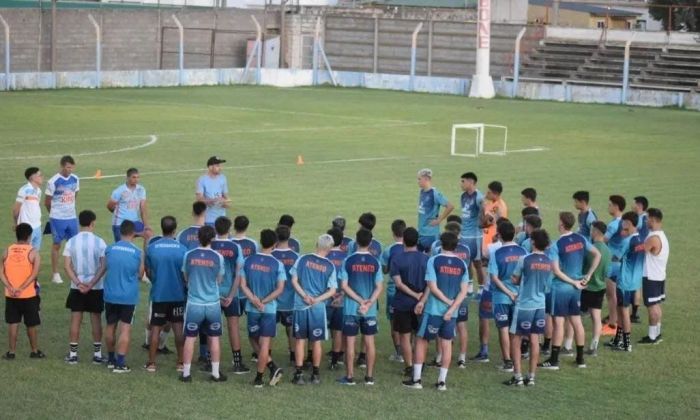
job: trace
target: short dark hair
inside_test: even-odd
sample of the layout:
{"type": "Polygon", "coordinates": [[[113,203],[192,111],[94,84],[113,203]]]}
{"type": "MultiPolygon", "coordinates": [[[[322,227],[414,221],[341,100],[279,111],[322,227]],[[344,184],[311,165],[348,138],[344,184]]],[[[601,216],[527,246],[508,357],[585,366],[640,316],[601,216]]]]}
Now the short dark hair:
{"type": "Polygon", "coordinates": [[[206,203],[202,201],[195,201],[192,206],[192,211],[195,216],[201,216],[206,211],[207,207],[206,203]]]}
{"type": "Polygon", "coordinates": [[[459,240],[457,235],[451,232],[445,232],[440,235],[441,248],[445,251],[453,251],[456,249],[459,240]]]}
{"type": "Polygon", "coordinates": [[[206,225],[200,228],[198,232],[198,236],[199,242],[201,246],[205,246],[209,245],[216,235],[215,230],[212,226],[206,225]]]}
{"type": "Polygon", "coordinates": [[[492,192],[496,193],[500,195],[503,191],[503,187],[501,182],[497,181],[492,181],[492,182],[488,184],[487,188],[492,192]]]}
{"type": "Polygon", "coordinates": [[[129,220],[125,220],[121,223],[120,228],[120,234],[123,236],[129,236],[134,234],[135,232],[135,223],[129,220]]]}
{"type": "Polygon", "coordinates": [[[572,212],[565,211],[559,213],[559,219],[563,226],[566,230],[570,230],[575,224],[576,223],[576,219],[572,212]]]}
{"type": "Polygon", "coordinates": [[[542,219],[537,215],[526,215],[524,219],[525,224],[526,224],[530,226],[535,229],[537,229],[541,228],[542,224],[542,219]]]}
{"type": "Polygon", "coordinates": [[[495,224],[496,224],[497,228],[500,224],[507,223],[512,223],[509,218],[504,217],[502,217],[498,219],[495,224]]]}
{"type": "Polygon", "coordinates": [[[291,236],[291,232],[290,227],[286,225],[281,224],[276,227],[275,232],[277,236],[277,240],[281,242],[282,241],[288,241],[291,236]]]}
{"type": "Polygon", "coordinates": [[[364,228],[370,231],[372,231],[376,224],[376,216],[370,212],[366,212],[366,213],[361,214],[358,220],[359,224],[364,228]]]}
{"type": "Polygon", "coordinates": [[[177,228],[177,222],[175,216],[167,216],[161,217],[161,230],[163,235],[168,236],[174,234],[177,228]]]}
{"type": "Polygon", "coordinates": [[[229,217],[223,216],[219,216],[214,223],[214,227],[217,235],[222,236],[228,234],[230,230],[232,223],[229,217]]]}
{"type": "Polygon", "coordinates": [[[584,203],[589,203],[589,192],[584,190],[579,190],[581,191],[577,191],[572,195],[572,199],[579,201],[586,202],[584,203]]]}
{"type": "Polygon", "coordinates": [[[521,195],[528,199],[532,201],[536,201],[537,195],[535,188],[529,187],[527,188],[526,188],[521,191],[521,195]]]}
{"type": "Polygon", "coordinates": [[[530,235],[531,242],[534,248],[540,251],[543,251],[549,246],[550,242],[549,236],[546,230],[542,229],[535,229],[530,235]]]}
{"type": "Polygon", "coordinates": [[[636,212],[631,211],[629,211],[624,213],[621,217],[623,221],[625,220],[629,222],[634,226],[636,227],[638,223],[639,219],[639,217],[636,212]]]}
{"type": "Polygon", "coordinates": [[[470,179],[477,183],[478,179],[477,180],[477,175],[473,172],[466,172],[461,175],[461,179],[470,179]]]}
{"type": "Polygon", "coordinates": [[[461,226],[462,222],[461,216],[453,214],[451,215],[450,215],[445,219],[447,223],[453,222],[458,223],[459,223],[461,226]]]}
{"type": "Polygon", "coordinates": [[[240,215],[234,218],[234,230],[237,232],[242,232],[246,231],[250,223],[249,219],[244,215],[240,215]]]}
{"type": "Polygon", "coordinates": [[[37,167],[30,167],[26,169],[24,174],[26,179],[29,180],[29,178],[40,171],[41,170],[37,167]]]}
{"type": "Polygon", "coordinates": [[[333,228],[337,228],[342,232],[344,232],[346,224],[346,220],[344,217],[338,216],[333,219],[331,224],[333,228]]]}
{"type": "Polygon", "coordinates": [[[137,168],[131,167],[126,172],[126,176],[129,177],[135,174],[138,174],[139,172],[137,168]]]}
{"type": "Polygon", "coordinates": [[[406,228],[406,224],[404,220],[400,219],[397,219],[392,222],[391,227],[392,232],[395,237],[402,238],[404,232],[406,228]]]}
{"type": "Polygon", "coordinates": [[[78,217],[79,223],[81,227],[87,227],[96,220],[96,215],[93,211],[89,210],[84,210],[80,212],[78,217]]]}
{"type": "Polygon", "coordinates": [[[60,166],[63,167],[67,165],[68,164],[75,165],[75,162],[72,156],[68,155],[64,155],[66,156],[61,157],[60,162],[60,166]]]}
{"type": "Polygon", "coordinates": [[[506,222],[498,224],[497,229],[498,234],[502,242],[508,242],[512,241],[515,235],[515,229],[514,225],[510,222],[506,222]]]}
{"type": "Polygon", "coordinates": [[[15,232],[16,238],[18,242],[24,242],[29,241],[30,237],[31,237],[33,232],[33,228],[29,224],[25,223],[21,223],[16,226],[15,232]]]}
{"type": "Polygon", "coordinates": [[[357,231],[356,236],[356,242],[359,248],[360,247],[366,247],[370,245],[373,236],[371,231],[367,229],[363,228],[362,228],[357,231]]]}
{"type": "Polygon", "coordinates": [[[445,231],[454,233],[457,235],[459,235],[461,231],[461,224],[460,224],[453,222],[448,222],[445,226],[445,231]]]}
{"type": "Polygon", "coordinates": [[[274,230],[268,229],[263,229],[260,233],[260,243],[263,249],[267,249],[272,248],[278,241],[278,237],[274,230]]]}
{"type": "Polygon", "coordinates": [[[405,247],[414,247],[417,245],[418,241],[418,236],[419,238],[418,232],[415,228],[411,227],[407,227],[404,231],[403,238],[403,242],[405,247]]]}
{"type": "Polygon", "coordinates": [[[591,227],[594,229],[598,230],[601,234],[605,234],[607,229],[607,225],[603,222],[599,220],[597,220],[591,224],[591,227]]]}
{"type": "Polygon", "coordinates": [[[333,238],[334,243],[334,247],[338,247],[342,244],[343,236],[343,232],[339,229],[337,227],[333,227],[326,232],[328,234],[333,238]]]}
{"type": "Polygon", "coordinates": [[[522,207],[521,214],[523,218],[529,215],[539,215],[539,209],[535,207],[530,206],[524,207],[522,207]]]}
{"type": "Polygon", "coordinates": [[[663,214],[661,210],[657,208],[650,208],[647,210],[647,214],[649,218],[653,218],[658,220],[661,221],[663,220],[663,214]]]}
{"type": "Polygon", "coordinates": [[[646,211],[647,211],[649,204],[648,199],[644,196],[638,196],[634,197],[634,202],[641,205],[643,210],[646,211]]]}
{"type": "Polygon", "coordinates": [[[624,211],[624,210],[626,206],[626,201],[624,197],[620,195],[610,195],[609,197],[609,201],[618,207],[619,211],[624,211]]]}
{"type": "Polygon", "coordinates": [[[283,225],[288,227],[291,229],[295,223],[295,221],[294,217],[288,214],[284,214],[279,218],[278,225],[283,225]]]}

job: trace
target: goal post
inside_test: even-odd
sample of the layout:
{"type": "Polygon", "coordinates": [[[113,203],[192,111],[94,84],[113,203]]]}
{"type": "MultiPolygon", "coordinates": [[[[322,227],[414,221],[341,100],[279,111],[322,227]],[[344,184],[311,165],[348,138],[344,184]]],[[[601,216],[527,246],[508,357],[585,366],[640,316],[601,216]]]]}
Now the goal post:
{"type": "MultiPolygon", "coordinates": [[[[451,156],[476,157],[480,155],[505,155],[507,150],[507,140],[508,130],[508,126],[478,123],[472,123],[468,124],[455,124],[452,126],[451,147],[451,156]],[[474,136],[469,138],[474,138],[474,153],[465,153],[458,150],[458,130],[466,130],[474,132],[474,136]],[[487,140],[485,134],[486,128],[493,128],[503,132],[502,143],[502,148],[499,147],[497,150],[488,150],[485,146],[487,140]]],[[[464,150],[470,150],[468,148],[464,150]]]]}

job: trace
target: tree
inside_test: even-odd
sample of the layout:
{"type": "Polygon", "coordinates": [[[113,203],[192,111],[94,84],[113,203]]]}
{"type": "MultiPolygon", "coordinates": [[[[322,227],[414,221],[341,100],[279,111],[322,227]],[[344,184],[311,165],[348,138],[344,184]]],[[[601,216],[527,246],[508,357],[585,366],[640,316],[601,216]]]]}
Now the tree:
{"type": "MultiPolygon", "coordinates": [[[[700,9],[696,8],[682,7],[683,6],[700,6],[700,0],[654,0],[653,4],[669,6],[678,6],[672,9],[670,26],[670,30],[679,30],[700,31],[700,9]]],[[[664,29],[669,30],[669,7],[649,7],[650,15],[656,19],[662,21],[664,29]]]]}

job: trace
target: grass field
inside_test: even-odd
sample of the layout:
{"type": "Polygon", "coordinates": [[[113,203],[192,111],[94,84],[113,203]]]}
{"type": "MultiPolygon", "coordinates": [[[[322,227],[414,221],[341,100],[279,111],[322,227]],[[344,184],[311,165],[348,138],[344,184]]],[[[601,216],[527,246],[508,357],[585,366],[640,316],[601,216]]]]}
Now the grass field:
{"type": "MultiPolygon", "coordinates": [[[[188,224],[195,181],[209,156],[219,155],[229,160],[226,167],[235,214],[249,215],[252,235],[275,224],[280,214],[289,212],[298,220],[293,231],[308,252],[316,236],[327,229],[333,215],[347,216],[351,233],[360,212],[373,211],[378,217],[376,234],[383,243],[390,243],[389,224],[397,217],[415,224],[417,193],[415,172],[424,166],[434,169],[436,185],[456,204],[459,200],[459,175],[469,169],[479,174],[482,191],[491,179],[504,182],[504,196],[513,213],[520,211],[519,190],[536,186],[546,226],[553,233],[557,211],[573,209],[570,197],[574,190],[590,189],[593,206],[604,219],[608,194],[647,195],[653,206],[663,208],[672,249],[663,326],[665,341],[656,347],[635,346],[633,354],[613,354],[603,350],[597,359],[588,359],[588,369],[578,370],[567,358],[560,373],[540,372],[535,389],[509,390],[500,383],[509,376],[496,370],[499,353],[496,335],[492,329],[491,364],[470,364],[466,370],[451,369],[448,379],[449,392],[438,394],[431,389],[415,392],[401,388],[401,365],[386,360],[392,349],[386,319],[381,321],[376,386],[345,388],[333,383],[339,373],[323,370],[321,387],[294,387],[286,381],[277,387],[257,390],[248,385],[253,376],[233,377],[226,384],[209,384],[202,373],[189,386],[177,382],[173,355],[159,359],[159,372],[153,376],[140,369],[146,354],[140,348],[147,289],[144,285],[129,361],[135,372],[120,377],[85,361],[90,345],[89,327],[84,323],[81,340],[82,362],[76,366],[65,365],[69,313],[64,307],[68,285],[50,285],[49,237],[44,237],[42,279],[43,312],[39,346],[49,355],[45,361],[29,360],[27,338],[20,336],[17,361],[0,363],[0,399],[3,412],[17,418],[195,418],[233,417],[242,418],[319,417],[362,418],[485,418],[610,416],[636,418],[698,418],[700,385],[697,379],[698,288],[690,260],[700,254],[696,226],[700,178],[700,113],[678,110],[503,100],[481,101],[461,97],[347,89],[282,89],[250,87],[31,92],[0,93],[0,194],[6,210],[0,241],[4,246],[12,241],[10,208],[27,166],[39,165],[48,179],[58,168],[58,156],[71,152],[77,159],[77,174],[88,178],[100,169],[103,179],[83,179],[78,208],[97,211],[99,233],[111,242],[110,217],[104,205],[128,166],[139,167],[148,194],[152,226],[165,214],[175,214],[182,225],[188,224]],[[548,151],[473,158],[449,157],[450,125],[469,122],[500,123],[509,127],[509,147],[519,149],[542,146],[548,151]],[[302,155],[306,165],[296,166],[297,155],[302,155]]],[[[470,306],[470,354],[477,352],[475,305],[470,306]]],[[[646,311],[642,310],[643,324],[634,326],[633,341],[646,335],[646,311]]],[[[275,342],[274,355],[286,362],[286,346],[281,338],[275,342]]],[[[0,347],[4,353],[6,325],[0,323],[0,347]]],[[[428,370],[423,382],[433,384],[438,371],[428,370]]],[[[232,356],[226,352],[223,362],[227,367],[232,356]]]]}

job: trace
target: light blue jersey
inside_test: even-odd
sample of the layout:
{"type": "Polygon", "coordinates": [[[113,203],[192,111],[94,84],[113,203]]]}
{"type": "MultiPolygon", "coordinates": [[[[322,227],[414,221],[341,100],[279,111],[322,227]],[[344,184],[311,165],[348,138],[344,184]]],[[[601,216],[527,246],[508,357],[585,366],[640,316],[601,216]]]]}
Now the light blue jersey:
{"type": "Polygon", "coordinates": [[[256,254],[260,250],[258,243],[253,239],[247,237],[239,238],[234,238],[231,238],[231,240],[238,244],[241,249],[243,254],[243,258],[245,259],[252,255],[256,254]]]}
{"type": "Polygon", "coordinates": [[[289,248],[298,254],[301,252],[301,242],[297,239],[293,237],[290,237],[288,241],[289,248]]]}
{"type": "MultiPolygon", "coordinates": [[[[593,249],[593,245],[581,235],[573,232],[564,234],[555,242],[551,244],[549,253],[547,254],[553,262],[558,262],[561,271],[573,280],[577,281],[583,278],[583,268],[586,256],[593,249]]],[[[574,286],[555,277],[555,281],[552,284],[553,288],[561,290],[564,289],[575,289],[574,286]]]]}
{"type": "Polygon", "coordinates": [[[515,304],[518,309],[532,310],[535,309],[544,309],[546,300],[545,294],[548,289],[552,276],[552,262],[547,256],[541,253],[532,253],[520,258],[513,272],[513,276],[520,278],[519,289],[515,304]]]}
{"type": "Polygon", "coordinates": [[[635,233],[628,237],[623,250],[623,255],[620,272],[617,282],[617,286],[624,291],[632,291],[637,290],[642,287],[643,272],[645,257],[644,241],[639,233],[635,233]]]}
{"type": "Polygon", "coordinates": [[[104,282],[104,301],[112,304],[135,305],[139,302],[139,273],[142,255],[142,251],[130,242],[126,241],[120,241],[107,247],[105,254],[107,271],[106,272],[104,282]]]}
{"type": "MultiPolygon", "coordinates": [[[[378,259],[380,259],[383,252],[383,247],[381,243],[377,240],[373,238],[368,248],[370,253],[373,256],[378,259]]],[[[358,248],[355,241],[351,240],[348,246],[348,254],[356,253],[358,248]]]]}
{"type": "Polygon", "coordinates": [[[138,184],[131,190],[126,184],[122,184],[113,191],[110,198],[117,203],[113,213],[112,226],[119,226],[125,220],[142,222],[141,215],[141,203],[146,200],[146,190],[142,185],[138,184]]]}
{"type": "Polygon", "coordinates": [[[608,246],[613,256],[613,261],[617,261],[621,260],[624,247],[625,238],[622,235],[622,222],[621,217],[617,217],[610,222],[607,226],[605,237],[608,246]]]}
{"type": "Polygon", "coordinates": [[[588,240],[590,241],[591,235],[591,227],[594,222],[597,221],[597,216],[593,210],[589,208],[589,210],[579,212],[578,217],[579,228],[578,233],[588,240]]]}
{"type": "MultiPolygon", "coordinates": [[[[259,253],[246,259],[241,274],[242,279],[245,279],[247,286],[253,294],[261,300],[273,292],[278,286],[279,282],[287,282],[287,275],[284,266],[281,262],[271,255],[259,253]]],[[[277,310],[277,301],[276,299],[266,303],[262,312],[257,308],[248,300],[246,304],[246,311],[256,313],[276,314],[277,310]]]]}
{"type": "Polygon", "coordinates": [[[470,194],[464,191],[461,197],[461,209],[462,229],[461,236],[465,238],[476,239],[481,238],[483,231],[480,225],[480,218],[484,199],[484,195],[480,191],[476,190],[470,194]]]}
{"type": "Polygon", "coordinates": [[[50,178],[45,191],[45,195],[51,198],[50,219],[68,220],[77,218],[75,206],[76,200],[76,195],[80,189],[79,178],[75,175],[71,173],[68,177],[64,177],[59,173],[50,178]]]}
{"type": "Polygon", "coordinates": [[[438,225],[434,226],[430,226],[430,222],[435,221],[439,216],[441,206],[446,206],[449,202],[445,196],[440,191],[433,187],[427,191],[421,190],[419,194],[418,207],[418,228],[419,236],[437,236],[440,232],[440,228],[438,225]]]}
{"type": "MultiPolygon", "coordinates": [[[[228,195],[228,186],[226,177],[221,174],[212,177],[208,174],[204,174],[198,179],[197,184],[196,193],[201,195],[207,200],[217,199],[228,195]]],[[[226,209],[219,204],[209,204],[207,208],[205,216],[205,224],[213,225],[215,221],[218,217],[226,215],[226,209]]]]}
{"type": "Polygon", "coordinates": [[[297,253],[291,249],[275,249],[272,253],[273,257],[274,257],[283,264],[286,276],[286,280],[283,293],[277,298],[278,308],[279,311],[292,311],[294,306],[294,298],[295,292],[291,280],[291,269],[299,257],[297,253]]]}
{"type": "Polygon", "coordinates": [[[211,248],[220,254],[221,254],[224,260],[224,274],[223,279],[219,287],[220,297],[227,297],[231,291],[237,271],[243,267],[244,261],[240,247],[235,243],[228,239],[216,239],[211,242],[211,248]]]}
{"type": "Polygon", "coordinates": [[[646,240],[647,237],[649,233],[649,230],[647,222],[648,220],[648,216],[646,212],[640,215],[639,215],[638,219],[637,230],[642,241],[646,240]]]}
{"type": "MultiPolygon", "coordinates": [[[[306,294],[312,297],[316,297],[325,293],[329,288],[338,288],[336,271],[332,262],[325,258],[314,254],[307,254],[300,257],[296,262],[290,271],[292,277],[297,276],[299,285],[306,294]]],[[[309,307],[303,300],[301,296],[297,293],[294,298],[294,310],[302,310],[309,307]]]]}
{"type": "Polygon", "coordinates": [[[219,278],[223,278],[225,272],[224,261],[223,257],[217,252],[209,248],[203,248],[199,247],[189,251],[185,255],[182,267],[182,271],[186,274],[188,287],[188,304],[203,305],[208,305],[219,304],[220,300],[219,287],[219,278]]]}
{"type": "Polygon", "coordinates": [[[196,248],[200,246],[198,235],[201,226],[193,225],[178,233],[176,240],[184,246],[189,250],[196,248]]]}
{"type": "MultiPolygon", "coordinates": [[[[402,242],[396,242],[383,250],[380,260],[382,267],[388,271],[391,265],[391,260],[397,255],[404,251],[404,246],[402,242]]],[[[394,296],[396,292],[396,287],[393,278],[389,275],[386,286],[386,292],[388,296],[394,296]]]]}
{"type": "MultiPolygon", "coordinates": [[[[427,283],[435,282],[439,290],[449,299],[454,300],[460,292],[461,284],[469,281],[467,265],[460,258],[455,255],[449,254],[440,254],[432,257],[428,260],[425,279],[427,283]]],[[[448,305],[431,294],[430,294],[424,309],[426,314],[438,316],[444,316],[448,309],[448,305]]],[[[456,318],[459,312],[456,309],[451,317],[456,318]]]]}
{"type": "MultiPolygon", "coordinates": [[[[512,276],[519,260],[527,254],[526,250],[516,244],[505,244],[495,251],[493,256],[489,259],[488,270],[489,275],[497,277],[508,290],[517,294],[520,287],[512,282],[512,276]]],[[[493,304],[511,304],[514,302],[499,288],[494,285],[491,288],[493,304]]]]}
{"type": "Polygon", "coordinates": [[[148,246],[146,254],[145,263],[151,283],[150,300],[153,302],[181,302],[185,300],[185,288],[184,279],[182,271],[182,262],[187,250],[184,246],[177,241],[171,238],[162,238],[162,239],[148,246]]]}
{"type": "MultiPolygon", "coordinates": [[[[341,283],[345,283],[357,294],[362,298],[368,300],[374,292],[376,285],[381,284],[383,280],[382,271],[379,261],[368,252],[358,252],[349,256],[342,265],[338,277],[341,283]]],[[[344,298],[344,315],[364,317],[377,317],[377,305],[371,305],[366,314],[359,314],[359,303],[346,294],[344,298]]]]}

